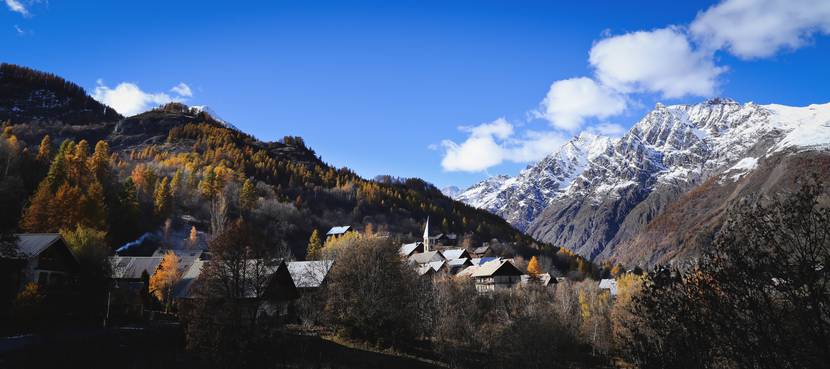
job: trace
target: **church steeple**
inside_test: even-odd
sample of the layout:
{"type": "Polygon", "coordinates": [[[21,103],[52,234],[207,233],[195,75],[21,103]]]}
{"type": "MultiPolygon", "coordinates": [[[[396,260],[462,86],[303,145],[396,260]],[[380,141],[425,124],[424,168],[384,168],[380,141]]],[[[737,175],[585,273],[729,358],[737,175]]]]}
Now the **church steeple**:
{"type": "Polygon", "coordinates": [[[423,238],[424,239],[423,244],[424,242],[424,252],[428,252],[430,251],[430,247],[429,224],[429,215],[428,217],[425,226],[423,238]]]}

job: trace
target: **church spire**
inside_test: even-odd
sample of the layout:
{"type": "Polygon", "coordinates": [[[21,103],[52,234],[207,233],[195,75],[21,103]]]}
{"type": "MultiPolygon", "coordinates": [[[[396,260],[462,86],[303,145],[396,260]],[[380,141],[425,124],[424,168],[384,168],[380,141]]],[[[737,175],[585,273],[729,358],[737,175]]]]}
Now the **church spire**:
{"type": "Polygon", "coordinates": [[[430,247],[429,226],[429,217],[428,215],[425,225],[423,238],[424,240],[424,252],[428,252],[430,251],[430,247]]]}

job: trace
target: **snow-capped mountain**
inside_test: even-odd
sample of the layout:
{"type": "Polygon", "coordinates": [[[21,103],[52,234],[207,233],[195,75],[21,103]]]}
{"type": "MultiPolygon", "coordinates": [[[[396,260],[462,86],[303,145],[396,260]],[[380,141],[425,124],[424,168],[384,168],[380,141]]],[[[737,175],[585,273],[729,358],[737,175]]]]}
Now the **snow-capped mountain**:
{"type": "MultiPolygon", "coordinates": [[[[475,197],[477,185],[456,198],[473,205],[482,207],[504,217],[518,228],[540,240],[563,246],[591,258],[622,260],[638,264],[650,264],[669,261],[680,255],[691,255],[690,246],[705,247],[705,239],[690,241],[689,237],[715,233],[730,202],[741,196],[754,195],[750,191],[768,193],[788,186],[799,174],[794,168],[802,167],[804,160],[830,161],[830,104],[791,107],[779,105],[740,104],[730,99],[711,99],[699,104],[666,106],[659,104],[619,139],[602,141],[577,138],[549,157],[530,167],[514,178],[496,180],[501,186],[498,192],[488,191],[487,196],[475,197]],[[691,224],[689,219],[698,219],[699,224],[691,224]],[[699,207],[692,213],[690,203],[699,207]],[[709,233],[700,233],[703,226],[709,233]]],[[[830,170],[812,169],[825,177],[830,177],[830,170]]]]}
{"type": "Polygon", "coordinates": [[[604,152],[613,141],[611,138],[600,136],[585,132],[567,142],[555,152],[535,164],[528,167],[515,177],[501,176],[492,177],[474,185],[453,197],[472,206],[487,210],[504,218],[518,229],[524,231],[538,214],[542,212],[552,200],[564,192],[577,176],[581,174],[591,160],[604,152]]]}

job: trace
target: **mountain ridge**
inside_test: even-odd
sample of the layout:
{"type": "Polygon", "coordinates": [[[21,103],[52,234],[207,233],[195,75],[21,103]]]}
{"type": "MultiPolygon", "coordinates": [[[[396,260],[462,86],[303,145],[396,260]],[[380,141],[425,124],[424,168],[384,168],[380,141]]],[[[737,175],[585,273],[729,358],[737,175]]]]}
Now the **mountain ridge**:
{"type": "MultiPolygon", "coordinates": [[[[518,227],[538,239],[571,249],[586,257],[601,260],[614,259],[636,264],[642,262],[649,265],[671,259],[646,257],[647,253],[639,252],[640,258],[630,258],[630,245],[616,252],[616,245],[636,244],[643,248],[647,241],[631,243],[649,223],[683,196],[715,178],[708,186],[723,186],[729,182],[756,180],[751,174],[765,164],[763,158],[808,153],[827,155],[830,144],[830,104],[814,104],[803,107],[791,107],[777,104],[761,105],[753,103],[742,104],[728,98],[715,98],[696,104],[668,105],[658,104],[619,139],[613,140],[603,152],[593,157],[567,188],[562,191],[549,192],[557,187],[534,189],[538,193],[552,193],[544,199],[549,204],[533,218],[525,229],[521,222],[518,227]]],[[[528,168],[548,166],[560,171],[562,164],[544,159],[528,168]]],[[[503,216],[522,209],[513,205],[489,211],[503,216]]],[[[763,192],[787,188],[791,183],[780,181],[763,192]]],[[[475,205],[482,205],[475,199],[456,197],[475,205]]],[[[496,199],[500,194],[492,191],[489,196],[496,199]]],[[[508,221],[515,225],[518,221],[507,216],[508,221]]],[[[684,248],[686,244],[674,244],[674,248],[684,248]]],[[[795,178],[797,173],[790,173],[786,178],[795,178]]],[[[819,172],[824,178],[830,172],[819,172]]]]}
{"type": "MultiPolygon", "coordinates": [[[[8,121],[5,128],[27,152],[38,152],[37,144],[48,134],[53,142],[86,140],[91,147],[101,140],[109,142],[116,180],[114,194],[131,176],[139,188],[142,213],[148,213],[126,231],[111,240],[116,246],[165,225],[153,212],[154,183],[163,179],[169,181],[179,172],[187,184],[183,197],[174,204],[173,228],[175,232],[188,232],[190,228],[183,219],[195,219],[194,224],[204,228],[216,210],[202,196],[202,182],[220,176],[230,184],[224,189],[232,200],[226,210],[235,217],[244,212],[237,198],[244,184],[249,181],[258,200],[250,218],[258,221],[272,233],[271,238],[285,242],[295,255],[303,255],[311,230],[326,231],[330,226],[349,224],[361,228],[373,224],[383,231],[403,237],[421,234],[424,219],[434,219],[435,230],[473,236],[472,243],[496,238],[513,243],[519,252],[532,252],[543,245],[519,232],[499,217],[448,198],[432,185],[418,178],[370,180],[362,178],[347,168],[335,168],[326,163],[299,137],[288,136],[277,142],[263,142],[212,115],[207,109],[192,108],[180,103],[171,103],[127,118],[93,100],[79,87],[56,76],[26,68],[4,64],[3,70],[21,70],[35,83],[20,83],[9,73],[0,74],[0,85],[14,87],[16,96],[24,96],[36,115],[0,116],[8,121]],[[49,105],[42,103],[60,94],[65,85],[72,94],[70,103],[49,105]],[[44,86],[56,89],[48,94],[32,94],[44,86]],[[73,117],[72,125],[49,117],[73,117]],[[89,114],[89,106],[95,107],[97,114],[89,114]]],[[[26,201],[35,191],[45,172],[32,173],[26,168],[20,168],[22,177],[32,177],[12,197],[15,211],[4,214],[3,224],[17,224],[26,201]]],[[[108,195],[109,208],[118,209],[118,198],[108,195]]],[[[0,113],[11,111],[11,107],[0,105],[0,113]]]]}

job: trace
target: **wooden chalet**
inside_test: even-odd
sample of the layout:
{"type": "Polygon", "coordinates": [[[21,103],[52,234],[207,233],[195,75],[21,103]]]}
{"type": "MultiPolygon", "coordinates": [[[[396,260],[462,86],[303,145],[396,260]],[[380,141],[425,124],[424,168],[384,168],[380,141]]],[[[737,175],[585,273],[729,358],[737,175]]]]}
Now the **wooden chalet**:
{"type": "Polygon", "coordinates": [[[15,234],[16,240],[10,248],[0,251],[0,260],[13,267],[2,269],[9,274],[1,276],[10,289],[19,290],[28,283],[34,282],[43,287],[50,288],[60,288],[73,284],[79,270],[79,264],[76,257],[60,235],[56,233],[41,233],[37,234],[15,234]]]}

